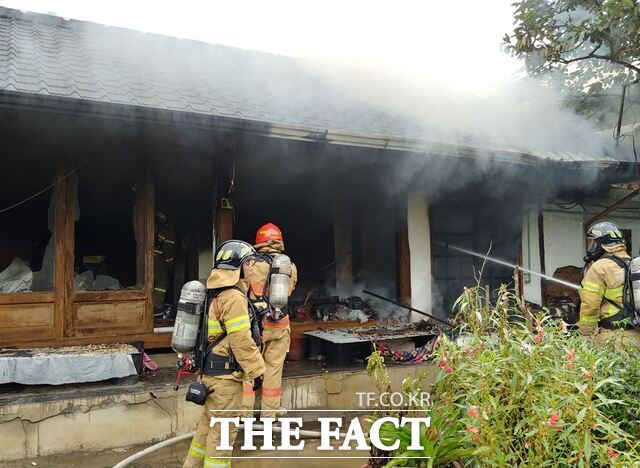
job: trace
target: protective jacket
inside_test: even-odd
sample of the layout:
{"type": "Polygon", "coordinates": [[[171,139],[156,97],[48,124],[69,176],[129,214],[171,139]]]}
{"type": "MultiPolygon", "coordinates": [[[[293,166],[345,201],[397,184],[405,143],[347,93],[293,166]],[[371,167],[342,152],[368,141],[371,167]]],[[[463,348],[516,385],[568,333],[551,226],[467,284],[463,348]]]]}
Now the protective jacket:
{"type": "MultiPolygon", "coordinates": [[[[280,404],[282,392],[282,375],[285,358],[290,346],[290,328],[288,314],[277,321],[272,321],[267,318],[263,319],[263,355],[266,367],[261,390],[261,417],[276,417],[280,404]]],[[[264,286],[270,269],[269,263],[265,261],[257,261],[253,266],[253,270],[250,276],[251,288],[249,294],[250,300],[258,307],[266,307],[264,286]]],[[[254,246],[259,253],[275,255],[284,252],[284,243],[280,240],[270,240],[264,243],[254,246]]],[[[253,411],[255,396],[252,386],[249,382],[245,382],[243,393],[243,405],[244,414],[248,416],[253,411]]],[[[297,268],[292,262],[291,276],[289,294],[293,292],[297,282],[297,268]]]]}
{"type": "MultiPolygon", "coordinates": [[[[604,246],[606,255],[591,264],[585,271],[579,292],[581,301],[580,311],[579,330],[581,334],[597,336],[604,339],[614,334],[603,320],[613,317],[621,310],[624,284],[626,279],[624,269],[613,260],[605,257],[610,254],[628,262],[630,258],[623,243],[613,246],[604,246]]],[[[636,330],[628,330],[629,335],[640,337],[636,330]]]]}
{"type": "MultiPolygon", "coordinates": [[[[248,282],[240,279],[233,288],[227,286],[239,275],[239,271],[227,270],[215,270],[206,285],[210,286],[225,287],[211,302],[209,309],[208,338],[210,343],[226,331],[224,338],[212,349],[212,353],[222,356],[228,356],[231,351],[242,369],[229,374],[216,376],[205,376],[201,379],[210,392],[208,396],[184,464],[183,468],[208,467],[225,467],[230,465],[231,451],[218,450],[221,440],[220,425],[210,426],[211,417],[239,417],[242,403],[242,381],[250,382],[264,373],[265,369],[264,361],[259,349],[251,336],[248,302],[246,295],[248,282]]],[[[229,437],[232,446],[236,436],[236,428],[232,424],[229,437]]]]}

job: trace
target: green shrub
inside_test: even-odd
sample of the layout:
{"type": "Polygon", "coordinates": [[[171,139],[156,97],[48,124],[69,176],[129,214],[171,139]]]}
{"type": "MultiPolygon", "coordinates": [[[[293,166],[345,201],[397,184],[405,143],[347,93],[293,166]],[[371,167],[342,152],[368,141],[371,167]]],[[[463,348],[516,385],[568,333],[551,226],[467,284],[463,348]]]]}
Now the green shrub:
{"type": "Polygon", "coordinates": [[[630,434],[635,440],[640,441],[640,357],[636,348],[631,348],[621,351],[615,351],[622,356],[622,364],[612,369],[612,373],[616,378],[619,383],[618,385],[604,385],[602,392],[609,399],[620,401],[620,404],[604,406],[603,411],[610,419],[619,423],[621,428],[630,434]]]}
{"type": "MultiPolygon", "coordinates": [[[[422,431],[427,443],[423,456],[433,456],[432,460],[419,462],[406,457],[418,455],[403,453],[404,444],[394,455],[398,458],[388,466],[449,466],[454,459],[469,466],[585,466],[640,466],[640,458],[636,450],[638,432],[638,389],[640,382],[638,363],[625,352],[606,345],[594,347],[579,335],[567,333],[560,322],[555,322],[545,315],[534,317],[521,304],[516,294],[502,286],[492,302],[489,292],[479,287],[466,289],[456,304],[460,334],[455,342],[442,335],[434,359],[441,370],[432,389],[432,429],[422,431]],[[447,450],[442,453],[435,451],[432,445],[444,446],[447,450]]],[[[407,437],[405,431],[390,428],[384,435],[389,440],[407,437]]]]}

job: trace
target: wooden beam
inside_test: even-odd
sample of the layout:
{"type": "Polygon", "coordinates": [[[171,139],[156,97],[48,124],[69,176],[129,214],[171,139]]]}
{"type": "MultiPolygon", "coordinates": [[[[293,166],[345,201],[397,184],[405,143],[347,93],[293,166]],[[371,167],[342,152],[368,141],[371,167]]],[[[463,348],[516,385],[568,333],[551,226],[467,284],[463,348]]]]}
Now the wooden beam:
{"type": "Polygon", "coordinates": [[[151,333],[153,330],[153,296],[152,298],[154,283],[154,252],[155,230],[155,190],[153,177],[149,160],[145,159],[143,170],[144,177],[143,178],[144,196],[141,210],[144,214],[144,230],[145,234],[144,255],[144,269],[145,275],[144,286],[144,290],[146,297],[145,303],[144,326],[144,331],[151,333]]]}
{"type": "Polygon", "coordinates": [[[633,198],[640,193],[640,189],[637,189],[632,192],[626,196],[616,202],[590,219],[585,223],[585,230],[587,230],[594,224],[629,201],[633,198]]]}
{"type": "Polygon", "coordinates": [[[66,259],[66,245],[67,241],[66,236],[67,231],[66,227],[68,212],[66,204],[66,194],[67,186],[66,173],[67,169],[64,160],[58,157],[57,164],[57,172],[56,179],[59,181],[55,188],[55,211],[54,236],[55,240],[54,261],[54,293],[55,297],[54,320],[54,336],[59,337],[64,336],[65,324],[65,311],[67,306],[66,297],[66,284],[65,280],[67,273],[66,269],[68,265],[66,259]]]}
{"type": "Polygon", "coordinates": [[[233,208],[229,205],[223,204],[225,205],[219,205],[217,211],[216,233],[217,237],[215,241],[217,245],[227,240],[233,239],[233,208]]]}
{"type": "Polygon", "coordinates": [[[56,302],[56,296],[55,292],[36,292],[32,293],[10,293],[0,294],[0,305],[26,304],[43,303],[49,303],[56,302]]]}
{"type": "Polygon", "coordinates": [[[352,209],[347,196],[337,196],[334,205],[334,244],[335,266],[335,277],[337,294],[342,296],[351,292],[353,285],[353,240],[352,209]]]}
{"type": "Polygon", "coordinates": [[[124,343],[135,341],[143,341],[145,344],[145,349],[153,349],[170,348],[171,337],[171,333],[164,333],[160,334],[150,333],[138,333],[132,334],[116,333],[110,333],[99,337],[91,336],[71,337],[54,339],[48,338],[41,338],[38,336],[32,336],[25,340],[15,339],[7,340],[1,345],[5,348],[16,348],[20,349],[33,348],[53,347],[76,346],[94,344],[124,343]]]}
{"type": "Polygon", "coordinates": [[[405,199],[398,200],[397,216],[396,220],[397,230],[397,254],[398,296],[397,298],[400,303],[406,306],[411,306],[411,264],[409,244],[407,218],[407,204],[405,199]]]}
{"type": "Polygon", "coordinates": [[[86,302],[111,301],[146,300],[147,295],[145,290],[115,290],[113,291],[78,291],[74,293],[74,302],[86,302]]]}
{"type": "MultiPolygon", "coordinates": [[[[75,209],[78,186],[78,177],[77,173],[67,178],[64,193],[64,203],[65,207],[64,224],[62,228],[64,233],[63,250],[61,261],[64,262],[64,271],[62,287],[63,305],[64,303],[63,326],[62,332],[63,337],[70,337],[73,333],[73,298],[75,286],[75,271],[74,267],[75,247],[75,209]]],[[[59,289],[56,293],[60,294],[59,289]]]]}

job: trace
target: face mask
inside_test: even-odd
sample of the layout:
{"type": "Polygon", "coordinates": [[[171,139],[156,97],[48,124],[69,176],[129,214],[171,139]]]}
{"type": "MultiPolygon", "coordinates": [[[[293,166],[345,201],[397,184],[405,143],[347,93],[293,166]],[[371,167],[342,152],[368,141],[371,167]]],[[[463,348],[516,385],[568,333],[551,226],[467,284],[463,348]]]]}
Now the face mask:
{"type": "Polygon", "coordinates": [[[586,255],[583,259],[586,262],[592,262],[597,260],[604,255],[605,251],[599,241],[591,239],[589,239],[588,244],[586,255]]]}

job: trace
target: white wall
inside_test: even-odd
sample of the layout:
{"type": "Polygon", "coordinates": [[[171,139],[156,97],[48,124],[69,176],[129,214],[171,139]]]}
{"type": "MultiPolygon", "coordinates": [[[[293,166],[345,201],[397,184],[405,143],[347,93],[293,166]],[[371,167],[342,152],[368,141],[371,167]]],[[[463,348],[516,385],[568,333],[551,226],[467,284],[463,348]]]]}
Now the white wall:
{"type": "MultiPolygon", "coordinates": [[[[523,267],[535,271],[541,271],[538,230],[538,213],[535,211],[530,211],[527,215],[523,217],[522,251],[523,261],[523,267]]],[[[523,274],[524,279],[523,292],[525,300],[539,304],[541,301],[541,279],[536,276],[528,274],[523,274]]]]}
{"type": "Polygon", "coordinates": [[[552,275],[557,268],[570,265],[581,267],[583,264],[583,258],[585,254],[585,245],[584,222],[582,211],[576,212],[565,211],[561,212],[555,212],[545,211],[543,217],[545,260],[546,273],[552,275]]]}
{"type": "MultiPolygon", "coordinates": [[[[543,210],[543,218],[545,266],[545,273],[551,276],[558,267],[571,265],[579,267],[583,266],[583,257],[585,253],[584,220],[584,214],[582,208],[558,211],[550,209],[543,210]]],[[[538,272],[542,272],[539,245],[538,211],[532,211],[524,217],[522,246],[523,252],[523,267],[538,272]]],[[[524,299],[541,305],[541,280],[538,276],[524,274],[524,299]]]]}
{"type": "MultiPolygon", "coordinates": [[[[411,290],[411,306],[428,313],[432,313],[432,287],[431,264],[431,240],[428,205],[426,195],[412,189],[408,196],[407,209],[407,221],[410,258],[411,290]]],[[[416,313],[412,313],[411,321],[421,321],[424,317],[416,313]]]]}

